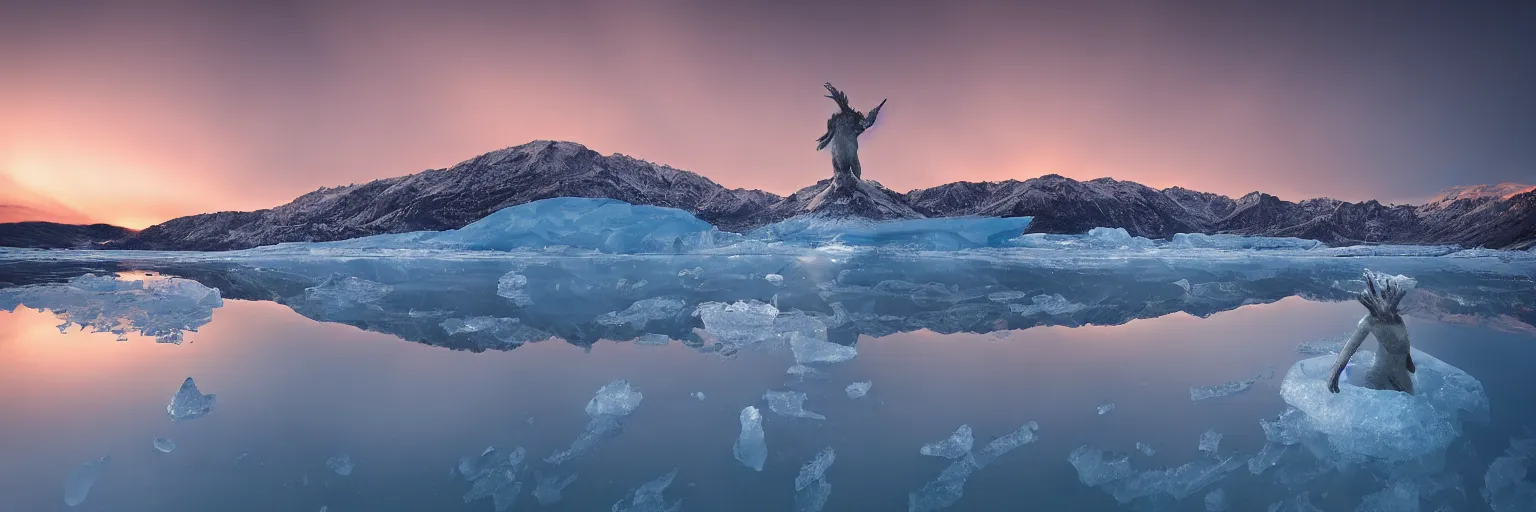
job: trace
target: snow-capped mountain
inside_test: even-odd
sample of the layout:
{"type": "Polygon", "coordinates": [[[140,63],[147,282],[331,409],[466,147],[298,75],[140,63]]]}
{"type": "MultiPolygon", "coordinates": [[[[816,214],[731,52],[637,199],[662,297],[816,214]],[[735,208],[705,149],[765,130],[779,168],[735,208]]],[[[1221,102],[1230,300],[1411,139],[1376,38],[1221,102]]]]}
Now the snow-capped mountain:
{"type": "MultiPolygon", "coordinates": [[[[1120,227],[1137,237],[1166,238],[1180,232],[1309,238],[1335,245],[1370,243],[1442,244],[1522,250],[1536,245],[1536,189],[1514,184],[1454,188],[1424,206],[1384,205],[1376,201],[1353,203],[1324,198],[1292,202],[1255,191],[1238,199],[1176,187],[1159,190],[1136,183],[1105,178],[1083,181],[1052,175],[1020,181],[958,182],[899,194],[867,179],[839,188],[828,179],[784,197],[756,190],[727,189],[700,175],[618,154],[606,156],[571,142],[536,141],[488,153],[447,168],[310,192],[285,205],[252,212],[217,212],[174,219],[109,243],[114,248],[184,250],[227,250],[298,241],[332,241],[379,234],[460,228],[508,206],[554,197],[606,198],[685,210],[723,230],[740,232],[799,215],[893,219],[971,215],[1007,217],[1030,216],[1029,232],[1075,234],[1097,227],[1120,227]]],[[[24,240],[0,237],[0,245],[31,246],[24,240]]]]}
{"type": "Polygon", "coordinates": [[[488,153],[447,168],[341,187],[325,188],[306,194],[283,206],[251,212],[222,212],[178,218],[148,228],[122,245],[126,248],[212,250],[239,249],[284,242],[338,240],[378,234],[460,228],[505,207],[553,197],[611,198],[638,204],[680,208],[724,229],[743,229],[757,225],[756,220],[767,206],[780,200],[779,196],[755,190],[727,189],[697,174],[617,154],[604,156],[581,145],[567,142],[538,141],[488,153]]]}

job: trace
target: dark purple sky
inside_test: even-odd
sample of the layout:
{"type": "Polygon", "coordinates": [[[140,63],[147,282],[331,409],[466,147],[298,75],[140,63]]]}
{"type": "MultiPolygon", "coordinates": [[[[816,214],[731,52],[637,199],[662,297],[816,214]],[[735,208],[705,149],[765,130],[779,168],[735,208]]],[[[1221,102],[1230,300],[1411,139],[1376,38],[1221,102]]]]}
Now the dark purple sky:
{"type": "Polygon", "coordinates": [[[656,2],[638,0],[605,2],[242,2],[6,2],[0,5],[0,203],[71,219],[87,218],[138,227],[188,213],[274,206],[312,189],[445,167],[481,153],[538,139],[574,140],[605,154],[618,152],[698,172],[725,185],[786,193],[830,175],[829,155],[813,149],[834,106],[819,87],[826,80],[846,90],[860,110],[890,98],[879,125],[861,138],[865,176],[900,191],[958,180],[1024,179],[1052,172],[1081,179],[1109,176],[1161,187],[1177,185],[1235,196],[1258,189],[1294,200],[1317,196],[1417,203],[1452,185],[1536,179],[1536,3],[1444,2],[1056,2],[1000,7],[1005,2],[656,2]]]}

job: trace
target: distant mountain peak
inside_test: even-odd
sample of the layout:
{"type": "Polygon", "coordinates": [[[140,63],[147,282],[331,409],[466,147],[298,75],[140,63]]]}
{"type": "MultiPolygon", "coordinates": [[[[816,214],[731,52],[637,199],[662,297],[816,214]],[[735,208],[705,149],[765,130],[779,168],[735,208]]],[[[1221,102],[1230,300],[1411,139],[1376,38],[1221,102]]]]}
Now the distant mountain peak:
{"type": "Polygon", "coordinates": [[[1448,188],[1429,202],[1436,203],[1453,202],[1457,200],[1491,198],[1499,200],[1506,200],[1523,193],[1536,191],[1536,185],[1529,185],[1507,182],[1496,184],[1472,185],[1459,186],[1448,188]]]}

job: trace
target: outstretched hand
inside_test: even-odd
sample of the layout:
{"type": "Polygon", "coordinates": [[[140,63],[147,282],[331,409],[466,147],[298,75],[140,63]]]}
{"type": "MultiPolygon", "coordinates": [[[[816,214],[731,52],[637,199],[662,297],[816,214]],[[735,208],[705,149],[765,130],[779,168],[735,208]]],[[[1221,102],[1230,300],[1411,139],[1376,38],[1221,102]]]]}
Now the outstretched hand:
{"type": "Polygon", "coordinates": [[[1328,384],[1328,390],[1332,393],[1340,393],[1339,383],[1337,379],[1331,379],[1328,384]]]}

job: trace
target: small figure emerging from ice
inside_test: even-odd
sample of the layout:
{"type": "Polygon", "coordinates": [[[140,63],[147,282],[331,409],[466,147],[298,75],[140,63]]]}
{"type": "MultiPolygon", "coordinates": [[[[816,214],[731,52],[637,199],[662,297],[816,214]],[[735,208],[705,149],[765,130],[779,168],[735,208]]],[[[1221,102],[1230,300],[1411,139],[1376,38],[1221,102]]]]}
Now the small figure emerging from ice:
{"type": "Polygon", "coordinates": [[[1332,369],[1328,389],[1334,393],[1339,393],[1339,379],[1350,359],[1368,335],[1374,335],[1381,349],[1376,354],[1374,366],[1364,375],[1363,386],[1371,389],[1400,391],[1414,394],[1414,385],[1411,375],[1416,369],[1410,355],[1409,336],[1399,310],[1399,304],[1407,292],[1405,285],[1412,286],[1412,280],[1401,276],[1390,276],[1365,269],[1364,274],[1366,289],[1356,298],[1368,309],[1368,314],[1360,320],[1356,330],[1344,347],[1332,369]]]}
{"type": "Polygon", "coordinates": [[[885,103],[885,99],[866,115],[853,109],[846,94],[838,90],[829,83],[823,85],[830,93],[827,97],[833,99],[839,106],[840,111],[827,120],[827,132],[818,139],[817,151],[822,150],[831,144],[834,169],[833,186],[839,187],[855,185],[861,178],[861,168],[857,154],[858,146],[857,137],[874,124],[881,108],[885,103]]]}

